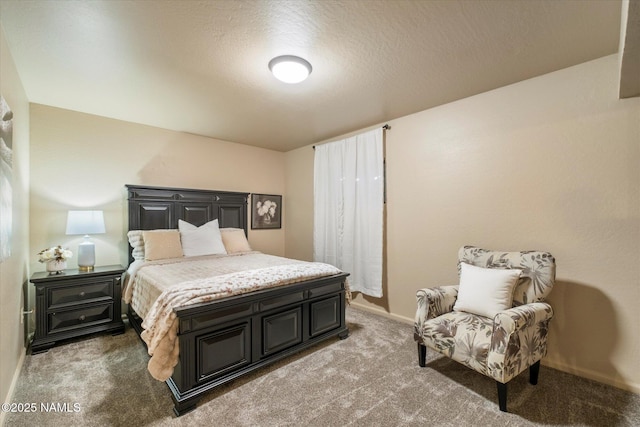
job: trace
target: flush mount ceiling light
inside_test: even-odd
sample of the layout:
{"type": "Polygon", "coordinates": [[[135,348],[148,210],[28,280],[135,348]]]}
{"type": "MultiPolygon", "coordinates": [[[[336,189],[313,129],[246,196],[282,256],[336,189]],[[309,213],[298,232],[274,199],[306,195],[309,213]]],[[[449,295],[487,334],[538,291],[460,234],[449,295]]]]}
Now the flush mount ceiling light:
{"type": "Polygon", "coordinates": [[[308,77],[312,70],[311,64],[307,61],[299,57],[290,55],[284,55],[273,58],[268,65],[275,77],[283,82],[292,84],[301,82],[308,77]]]}

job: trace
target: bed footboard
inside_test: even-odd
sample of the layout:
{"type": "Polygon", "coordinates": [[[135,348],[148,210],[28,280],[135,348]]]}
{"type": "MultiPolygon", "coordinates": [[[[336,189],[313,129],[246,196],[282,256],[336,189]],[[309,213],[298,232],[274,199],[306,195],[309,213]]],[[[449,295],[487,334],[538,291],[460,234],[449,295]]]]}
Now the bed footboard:
{"type": "MultiPolygon", "coordinates": [[[[172,376],[166,382],[172,393],[175,414],[179,416],[195,408],[201,395],[221,385],[324,340],[337,336],[342,339],[349,336],[345,321],[346,291],[345,280],[348,274],[342,274],[227,298],[212,302],[175,309],[179,322],[179,360],[172,376]]],[[[142,331],[139,319],[130,308],[128,314],[131,323],[138,333],[142,331]]]]}

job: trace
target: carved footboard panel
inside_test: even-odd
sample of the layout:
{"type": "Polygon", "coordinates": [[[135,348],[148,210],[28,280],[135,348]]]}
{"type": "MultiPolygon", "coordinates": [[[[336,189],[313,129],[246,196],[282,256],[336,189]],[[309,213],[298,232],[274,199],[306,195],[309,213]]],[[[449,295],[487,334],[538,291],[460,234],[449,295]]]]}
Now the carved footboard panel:
{"type": "MultiPolygon", "coordinates": [[[[167,381],[174,403],[174,412],[179,416],[195,408],[202,394],[234,379],[286,357],[316,343],[337,336],[343,339],[349,335],[345,322],[345,281],[347,273],[224,299],[213,302],[176,309],[179,320],[179,335],[180,357],[172,377],[167,381]]],[[[140,319],[129,309],[129,320],[136,330],[141,333],[140,319]]]]}

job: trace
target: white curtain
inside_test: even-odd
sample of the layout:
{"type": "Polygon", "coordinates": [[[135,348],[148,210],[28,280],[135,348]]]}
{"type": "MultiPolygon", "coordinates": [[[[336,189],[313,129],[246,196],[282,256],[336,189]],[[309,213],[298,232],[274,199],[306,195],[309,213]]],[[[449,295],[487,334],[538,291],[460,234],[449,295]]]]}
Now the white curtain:
{"type": "Polygon", "coordinates": [[[316,146],[314,162],[314,257],[315,261],[331,264],[350,274],[349,281],[351,290],[375,297],[382,297],[384,172],[383,157],[383,129],[379,128],[344,140],[316,146]]]}

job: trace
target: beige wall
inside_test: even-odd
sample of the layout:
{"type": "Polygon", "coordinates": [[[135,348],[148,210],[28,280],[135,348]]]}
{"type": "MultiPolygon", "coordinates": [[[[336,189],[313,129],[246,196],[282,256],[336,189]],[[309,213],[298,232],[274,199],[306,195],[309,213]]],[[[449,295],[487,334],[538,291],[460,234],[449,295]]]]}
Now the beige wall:
{"type": "MultiPolygon", "coordinates": [[[[127,244],[126,240],[127,214],[125,184],[136,184],[249,192],[272,194],[284,194],[284,157],[283,153],[91,115],[35,104],[31,104],[31,252],[37,253],[40,249],[62,243],[75,252],[82,236],[65,236],[67,210],[78,208],[92,208],[105,210],[106,234],[94,236],[97,263],[101,265],[119,263],[127,265],[127,244]]],[[[278,230],[249,230],[249,241],[254,249],[277,255],[284,255],[284,229],[278,230]]],[[[45,269],[34,256],[30,258],[33,271],[45,269]]],[[[70,268],[77,265],[75,256],[69,264],[70,268]]]]}
{"type": "MultiPolygon", "coordinates": [[[[500,250],[536,249],[550,251],[557,259],[557,283],[549,299],[556,312],[550,331],[549,352],[544,364],[640,393],[640,239],[640,98],[617,100],[618,58],[614,55],[391,121],[386,141],[388,213],[387,225],[388,283],[385,296],[381,299],[356,297],[355,303],[410,321],[415,313],[415,291],[422,287],[457,283],[456,258],[458,247],[467,244],[500,250]]],[[[313,150],[309,147],[287,153],[287,171],[296,170],[296,175],[287,175],[287,197],[306,207],[305,211],[289,210],[289,224],[295,224],[295,235],[287,235],[287,256],[308,257],[312,246],[312,174],[313,150]]]]}
{"type": "Polygon", "coordinates": [[[313,177],[313,150],[311,145],[285,153],[286,163],[285,169],[286,173],[286,188],[285,211],[293,214],[287,215],[286,251],[286,256],[309,261],[313,261],[313,177]]]}
{"type": "MultiPolygon", "coordinates": [[[[14,112],[13,127],[13,157],[12,180],[13,199],[12,220],[12,241],[11,256],[0,264],[0,399],[3,403],[8,400],[21,366],[21,359],[24,355],[24,327],[22,323],[23,290],[27,285],[29,274],[29,249],[28,245],[29,234],[29,110],[27,98],[5,39],[4,31],[0,26],[0,92],[14,112]]],[[[0,413],[0,426],[2,423],[4,413],[0,413]]]]}
{"type": "MultiPolygon", "coordinates": [[[[549,300],[556,310],[546,365],[640,392],[640,328],[640,166],[640,99],[617,100],[617,57],[611,56],[388,122],[393,126],[387,134],[387,224],[388,280],[384,299],[356,298],[356,303],[410,321],[415,311],[415,290],[422,287],[456,282],[455,256],[459,245],[470,244],[502,250],[537,249],[552,251],[558,262],[557,285],[549,300]]],[[[2,35],[2,92],[16,113],[14,176],[14,256],[0,265],[0,362],[0,396],[6,397],[23,349],[19,310],[23,289],[31,271],[43,270],[34,253],[45,247],[59,243],[75,248],[80,239],[64,235],[67,209],[94,208],[106,210],[107,234],[96,237],[98,264],[126,263],[126,207],[124,183],[219,189],[284,195],[283,230],[250,231],[250,242],[256,250],[303,259],[312,259],[313,185],[313,150],[308,146],[286,154],[39,105],[31,105],[30,131],[28,103],[2,35]]]]}

